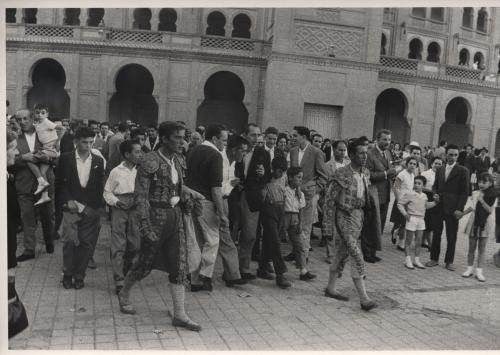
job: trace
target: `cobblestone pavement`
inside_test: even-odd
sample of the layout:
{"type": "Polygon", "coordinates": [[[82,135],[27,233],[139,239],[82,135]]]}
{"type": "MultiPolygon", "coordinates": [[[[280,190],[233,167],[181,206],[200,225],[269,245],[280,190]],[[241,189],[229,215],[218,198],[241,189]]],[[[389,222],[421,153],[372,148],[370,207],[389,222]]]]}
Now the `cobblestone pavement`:
{"type": "MultiPolygon", "coordinates": [[[[352,299],[346,303],[324,297],[322,293],[328,278],[328,265],[323,261],[325,250],[317,246],[318,241],[313,242],[314,249],[310,257],[310,270],[318,274],[318,279],[309,282],[299,281],[296,269],[290,263],[288,276],[294,284],[290,290],[279,290],[273,282],[259,279],[245,286],[228,288],[222,282],[220,260],[216,269],[213,292],[187,293],[186,301],[189,314],[204,327],[200,333],[173,328],[167,310],[172,307],[166,274],[155,271],[132,291],[132,299],[137,309],[137,315],[124,315],[120,313],[114,289],[109,253],[109,225],[106,221],[103,226],[95,254],[98,270],[88,270],[85,288],[78,290],[64,290],[61,285],[62,251],[61,243],[56,241],[56,252],[52,255],[46,255],[43,244],[38,244],[37,259],[19,264],[16,278],[17,290],[26,307],[31,327],[9,342],[10,349],[121,349],[222,350],[367,350],[413,349],[418,350],[461,349],[500,349],[500,270],[493,265],[492,256],[498,246],[493,239],[489,241],[485,269],[486,283],[460,277],[466,264],[467,240],[463,234],[459,235],[456,254],[457,271],[451,272],[441,266],[424,270],[409,270],[404,267],[404,255],[391,244],[388,232],[384,235],[382,256],[383,262],[367,265],[367,286],[370,294],[379,304],[379,308],[368,313],[361,310],[349,273],[340,281],[339,290],[349,295],[352,299]]],[[[424,250],[422,259],[427,262],[429,253],[424,250]]],[[[290,244],[283,244],[284,253],[290,249],[290,244]]]]}

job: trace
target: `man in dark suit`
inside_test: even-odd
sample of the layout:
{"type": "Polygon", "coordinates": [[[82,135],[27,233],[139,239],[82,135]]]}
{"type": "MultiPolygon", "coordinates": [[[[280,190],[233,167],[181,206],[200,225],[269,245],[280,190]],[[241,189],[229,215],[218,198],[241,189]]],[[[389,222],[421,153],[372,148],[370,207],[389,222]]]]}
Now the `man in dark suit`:
{"type": "MultiPolygon", "coordinates": [[[[307,127],[297,126],[293,128],[292,137],[292,145],[295,145],[290,151],[290,163],[292,167],[301,167],[303,172],[302,188],[306,201],[306,206],[302,209],[301,216],[302,235],[305,241],[306,257],[307,259],[310,248],[310,241],[312,230],[312,225],[314,222],[314,211],[316,210],[320,194],[325,188],[328,180],[328,174],[326,166],[324,153],[318,148],[314,146],[309,142],[310,132],[307,127]]],[[[285,260],[290,260],[292,255],[288,255],[285,260]]]]}
{"type": "Polygon", "coordinates": [[[489,169],[491,165],[490,158],[490,157],[486,155],[488,152],[487,148],[483,147],[480,151],[480,155],[476,158],[475,163],[475,167],[477,176],[484,172],[488,172],[489,169]]]}
{"type": "MultiPolygon", "coordinates": [[[[378,197],[380,209],[380,214],[381,236],[383,233],[390,201],[390,193],[392,186],[392,180],[396,175],[396,171],[391,162],[391,157],[388,148],[391,142],[391,131],[383,129],[376,133],[376,143],[374,148],[368,151],[367,167],[370,172],[370,181],[376,188],[378,192],[378,197]]],[[[366,243],[362,243],[362,249],[365,261],[373,263],[382,260],[376,256],[376,249],[366,243]]]]}
{"type": "Polygon", "coordinates": [[[327,139],[324,139],[322,151],[324,152],[325,156],[325,162],[329,162],[330,160],[333,156],[334,155],[333,150],[332,143],[330,139],[326,138],[327,139]]]}
{"type": "Polygon", "coordinates": [[[254,274],[250,273],[250,264],[252,251],[256,238],[258,219],[259,221],[259,213],[263,203],[263,191],[265,184],[269,182],[271,178],[271,165],[269,152],[266,151],[264,147],[258,147],[257,142],[260,132],[260,128],[254,124],[248,124],[244,136],[249,142],[249,150],[241,163],[237,163],[236,170],[243,172],[242,181],[243,191],[241,197],[241,234],[239,242],[239,262],[241,278],[248,280],[256,279],[254,274]]]}
{"type": "Polygon", "coordinates": [[[436,220],[439,221],[434,228],[431,250],[431,260],[425,264],[429,267],[437,266],[439,258],[441,241],[441,236],[443,229],[443,220],[446,225],[447,248],[445,258],[446,268],[451,271],[455,271],[455,266],[453,265],[459,220],[463,215],[464,207],[468,197],[469,185],[469,174],[466,168],[456,163],[459,153],[459,148],[455,145],[451,144],[446,147],[447,164],[436,172],[436,176],[433,188],[434,193],[439,200],[437,211],[438,215],[436,220]]]}
{"type": "Polygon", "coordinates": [[[86,127],[79,127],[75,133],[76,151],[65,153],[60,156],[57,169],[56,184],[60,190],[62,203],[64,207],[63,220],[63,270],[64,274],[63,281],[63,287],[67,289],[71,288],[80,289],[84,287],[85,272],[90,258],[94,251],[100,229],[100,214],[104,204],[103,196],[104,184],[104,162],[102,158],[90,152],[95,135],[91,129],[86,127]]]}
{"type": "Polygon", "coordinates": [[[22,254],[16,258],[18,262],[26,261],[35,257],[35,253],[37,241],[36,239],[37,217],[41,220],[43,235],[46,247],[46,252],[50,254],[54,252],[53,239],[53,221],[54,217],[53,213],[54,209],[53,205],[54,177],[52,166],[48,168],[47,175],[48,181],[50,185],[48,190],[51,201],[36,207],[34,206],[35,200],[34,192],[38,183],[36,178],[28,167],[27,162],[39,163],[39,159],[34,156],[33,152],[41,149],[42,145],[37,136],[33,122],[33,114],[28,110],[21,110],[16,113],[16,117],[20,124],[22,133],[17,140],[19,154],[15,160],[15,164],[13,168],[15,186],[20,207],[24,236],[24,250],[22,254]]]}
{"type": "Polygon", "coordinates": [[[99,124],[96,120],[93,120],[89,121],[89,128],[90,128],[94,131],[95,135],[93,146],[93,148],[98,150],[102,154],[106,153],[106,142],[100,136],[100,129],[99,124]]]}
{"type": "Polygon", "coordinates": [[[470,143],[465,146],[465,155],[463,161],[463,166],[467,168],[469,172],[469,176],[470,175],[475,172],[475,161],[476,159],[473,153],[473,147],[470,143]]]}

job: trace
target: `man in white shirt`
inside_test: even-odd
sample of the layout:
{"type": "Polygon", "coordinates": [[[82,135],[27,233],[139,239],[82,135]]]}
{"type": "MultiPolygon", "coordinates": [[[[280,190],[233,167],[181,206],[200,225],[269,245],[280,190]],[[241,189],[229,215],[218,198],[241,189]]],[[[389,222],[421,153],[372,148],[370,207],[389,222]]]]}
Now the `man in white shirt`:
{"type": "Polygon", "coordinates": [[[95,248],[100,229],[100,215],[104,206],[103,196],[104,182],[104,160],[90,151],[96,134],[89,127],[80,127],[75,131],[76,151],[62,154],[59,159],[56,178],[56,184],[60,190],[61,202],[64,206],[63,211],[62,231],[61,235],[64,241],[63,248],[63,287],[67,289],[71,288],[80,289],[84,287],[85,272],[90,258],[95,248]]]}
{"type": "Polygon", "coordinates": [[[135,182],[137,171],[136,166],[140,161],[142,157],[142,152],[140,143],[133,140],[128,140],[121,143],[119,147],[121,154],[125,160],[111,171],[104,188],[104,192],[103,196],[106,202],[111,207],[111,262],[115,284],[115,291],[117,295],[123,287],[124,281],[124,276],[127,272],[131,264],[134,257],[140,249],[140,235],[138,229],[138,224],[135,206],[133,199],[135,187],[135,182]]]}

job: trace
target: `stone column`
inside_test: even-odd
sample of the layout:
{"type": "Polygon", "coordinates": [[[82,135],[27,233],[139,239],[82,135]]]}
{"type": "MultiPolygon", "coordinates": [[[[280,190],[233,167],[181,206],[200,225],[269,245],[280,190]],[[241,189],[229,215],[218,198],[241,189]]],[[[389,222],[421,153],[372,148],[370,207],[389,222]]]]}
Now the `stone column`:
{"type": "Polygon", "coordinates": [[[158,31],[159,19],[159,13],[161,9],[159,8],[151,8],[152,16],[150,22],[151,26],[151,30],[156,31],[158,31]]]}
{"type": "Polygon", "coordinates": [[[87,26],[88,14],[88,8],[81,8],[80,10],[80,14],[79,18],[80,22],[80,26],[87,26]]]}
{"type": "Polygon", "coordinates": [[[23,23],[23,9],[21,8],[16,8],[16,23],[18,24],[23,23]]]}

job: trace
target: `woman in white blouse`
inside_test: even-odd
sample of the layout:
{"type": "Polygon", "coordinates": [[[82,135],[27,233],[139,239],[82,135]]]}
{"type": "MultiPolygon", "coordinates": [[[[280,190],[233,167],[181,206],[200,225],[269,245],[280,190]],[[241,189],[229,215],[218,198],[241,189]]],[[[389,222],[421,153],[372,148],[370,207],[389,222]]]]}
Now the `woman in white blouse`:
{"type": "MultiPolygon", "coordinates": [[[[436,173],[439,168],[443,166],[443,161],[441,157],[436,156],[432,159],[430,164],[431,168],[423,172],[420,174],[426,178],[427,182],[423,190],[426,194],[429,202],[433,201],[433,195],[432,190],[435,180],[436,173]]],[[[438,221],[433,221],[433,215],[435,217],[436,207],[431,208],[426,210],[425,220],[426,228],[423,236],[422,243],[422,247],[429,249],[431,244],[432,239],[432,232],[434,224],[438,221]]]]}
{"type": "Polygon", "coordinates": [[[402,170],[396,177],[393,187],[395,196],[395,201],[392,209],[390,221],[394,223],[391,234],[392,234],[392,244],[396,243],[395,231],[398,230],[398,242],[397,249],[403,251],[405,250],[405,228],[406,220],[397,207],[397,202],[405,192],[413,190],[415,171],[418,164],[417,160],[413,157],[406,158],[406,169],[402,170]]]}

